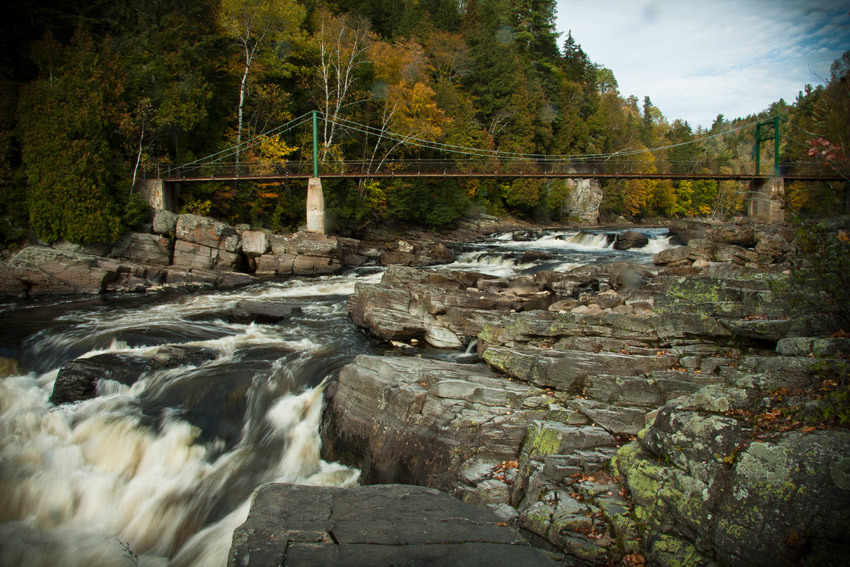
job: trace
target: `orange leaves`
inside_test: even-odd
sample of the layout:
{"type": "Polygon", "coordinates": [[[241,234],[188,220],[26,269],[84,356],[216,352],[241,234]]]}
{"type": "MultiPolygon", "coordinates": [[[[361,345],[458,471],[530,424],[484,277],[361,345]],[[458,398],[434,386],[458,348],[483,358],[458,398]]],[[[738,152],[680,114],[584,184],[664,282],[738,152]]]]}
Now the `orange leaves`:
{"type": "Polygon", "coordinates": [[[498,474],[506,472],[509,469],[518,469],[518,460],[512,460],[510,461],[504,461],[500,464],[493,468],[493,472],[498,474]]]}
{"type": "Polygon", "coordinates": [[[493,470],[494,475],[493,478],[509,485],[512,485],[514,481],[506,474],[512,469],[518,469],[518,460],[512,460],[510,461],[504,461],[500,464],[494,467],[493,470]]]}

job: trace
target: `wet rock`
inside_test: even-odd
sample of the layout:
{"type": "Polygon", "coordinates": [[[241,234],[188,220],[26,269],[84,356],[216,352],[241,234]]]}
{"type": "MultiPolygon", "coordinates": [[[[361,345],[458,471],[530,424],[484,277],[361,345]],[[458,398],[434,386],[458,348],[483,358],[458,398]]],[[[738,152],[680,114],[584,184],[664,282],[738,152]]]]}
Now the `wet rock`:
{"type": "Polygon", "coordinates": [[[235,307],[229,310],[227,314],[228,321],[232,323],[250,324],[250,323],[273,324],[289,319],[294,315],[299,315],[303,312],[300,307],[291,305],[263,301],[247,300],[242,300],[237,303],[235,307]]]}
{"type": "Polygon", "coordinates": [[[552,259],[554,257],[550,254],[545,252],[532,250],[527,250],[529,251],[524,252],[519,261],[521,263],[527,263],[543,261],[552,259]]]}
{"type": "Polygon", "coordinates": [[[639,231],[628,230],[618,235],[618,236],[613,245],[615,250],[628,250],[634,248],[640,248],[644,247],[648,244],[649,240],[647,236],[639,231]]]}
{"type": "Polygon", "coordinates": [[[380,258],[382,265],[387,266],[393,265],[416,266],[427,266],[432,265],[447,264],[455,261],[455,254],[442,243],[423,243],[414,245],[406,242],[397,249],[388,251],[383,253],[380,258]]]}
{"type": "MultiPolygon", "coordinates": [[[[451,288],[430,286],[424,283],[399,283],[357,284],[353,295],[349,297],[348,310],[355,324],[367,328],[376,335],[384,339],[404,341],[412,339],[423,339],[429,328],[432,335],[437,332],[440,325],[460,337],[460,343],[465,343],[479,331],[484,322],[474,313],[489,310],[505,312],[523,307],[529,300],[511,295],[468,289],[459,289],[457,283],[451,283],[451,288]],[[470,319],[463,322],[463,313],[467,309],[470,313],[470,319]]],[[[386,277],[390,281],[397,281],[401,272],[395,271],[386,277]]]]}
{"type": "Polygon", "coordinates": [[[14,269],[4,264],[0,264],[0,297],[5,297],[17,299],[26,298],[28,291],[27,285],[22,280],[17,277],[14,269]]]}
{"type": "Polygon", "coordinates": [[[227,289],[251,284],[259,282],[257,277],[247,274],[222,271],[214,271],[195,268],[184,269],[172,266],[167,269],[165,283],[173,287],[204,287],[212,289],[227,289]]]}
{"type": "Polygon", "coordinates": [[[50,401],[56,405],[76,402],[93,398],[98,394],[98,387],[104,381],[108,380],[129,386],[138,381],[144,373],[154,370],[190,365],[197,365],[216,357],[215,352],[206,348],[185,346],[169,346],[160,348],[152,357],[121,353],[108,353],[77,359],[64,363],[58,373],[50,401]]]}
{"type": "Polygon", "coordinates": [[[285,255],[265,254],[255,258],[255,275],[259,277],[287,276],[293,273],[296,256],[292,255],[285,255]]]}
{"type": "Polygon", "coordinates": [[[345,488],[268,484],[260,487],[254,495],[248,520],[234,532],[228,563],[230,567],[264,566],[273,564],[332,567],[371,565],[444,565],[448,567],[470,567],[482,565],[512,567],[521,565],[531,567],[554,566],[555,562],[527,544],[520,535],[489,510],[473,507],[436,490],[416,486],[386,485],[345,488]]]}
{"type": "Polygon", "coordinates": [[[306,276],[314,276],[329,275],[337,273],[343,269],[341,261],[337,258],[314,256],[298,256],[294,259],[292,271],[293,275],[306,276]]]}
{"type": "Polygon", "coordinates": [[[16,359],[0,356],[0,378],[3,378],[17,374],[19,370],[19,365],[16,359]]]}

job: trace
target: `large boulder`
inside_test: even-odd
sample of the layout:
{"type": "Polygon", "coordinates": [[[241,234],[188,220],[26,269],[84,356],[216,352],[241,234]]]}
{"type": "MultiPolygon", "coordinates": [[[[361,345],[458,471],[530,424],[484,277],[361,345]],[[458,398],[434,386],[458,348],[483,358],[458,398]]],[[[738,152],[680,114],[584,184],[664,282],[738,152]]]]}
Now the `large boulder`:
{"type": "Polygon", "coordinates": [[[216,247],[211,247],[185,240],[178,240],[175,244],[174,250],[173,265],[177,267],[188,268],[197,268],[205,270],[212,270],[218,262],[219,258],[219,249],[216,247]]]}
{"type": "Polygon", "coordinates": [[[440,348],[458,348],[465,345],[481,331],[486,323],[498,318],[498,314],[518,310],[547,309],[552,302],[552,293],[524,275],[509,281],[470,272],[435,272],[401,266],[390,266],[379,284],[356,284],[355,293],[349,297],[348,309],[355,324],[366,328],[379,337],[390,340],[424,339],[433,346],[440,348]]]}
{"type": "Polygon", "coordinates": [[[172,244],[170,240],[162,236],[154,234],[130,232],[123,235],[112,247],[110,256],[114,258],[124,258],[141,265],[166,266],[170,265],[172,260],[172,244]]]}
{"type": "Polygon", "coordinates": [[[273,254],[264,254],[256,258],[256,274],[260,276],[285,275],[293,274],[300,276],[318,276],[335,274],[343,270],[342,257],[342,248],[337,238],[308,232],[300,232],[293,235],[271,235],[270,240],[270,247],[273,254]]]}
{"type": "Polygon", "coordinates": [[[647,245],[649,241],[648,237],[644,234],[640,232],[632,230],[628,230],[616,236],[617,238],[614,243],[614,249],[621,250],[628,250],[634,248],[641,248],[647,245]]]}
{"type": "Polygon", "coordinates": [[[509,381],[495,375],[482,365],[469,365],[409,357],[369,356],[361,355],[340,371],[338,381],[328,388],[328,403],[323,422],[324,457],[330,460],[341,460],[362,469],[362,479],[368,483],[412,483],[459,494],[470,491],[479,480],[467,472],[480,467],[492,471],[499,463],[516,459],[529,422],[548,407],[550,399],[541,388],[509,381]]]}
{"type": "Polygon", "coordinates": [[[232,323],[240,323],[247,324],[252,323],[275,324],[289,319],[294,315],[298,315],[302,313],[301,307],[280,303],[267,301],[245,300],[241,300],[232,308],[227,313],[228,321],[232,323]]]}
{"type": "Polygon", "coordinates": [[[51,400],[56,405],[81,401],[95,397],[104,381],[111,381],[126,385],[131,385],[140,379],[143,374],[150,371],[188,365],[197,365],[216,358],[215,352],[206,348],[180,345],[160,347],[152,356],[144,356],[125,353],[106,353],[70,361],[63,364],[60,369],[55,382],[51,400]]]}
{"type": "Polygon", "coordinates": [[[311,256],[337,259],[341,259],[341,247],[337,238],[310,232],[299,232],[292,235],[271,235],[270,240],[270,246],[275,255],[311,256]]]}
{"type": "Polygon", "coordinates": [[[520,535],[490,511],[471,506],[436,490],[417,486],[387,485],[354,487],[350,488],[265,484],[255,491],[247,521],[235,530],[228,560],[228,567],[264,567],[268,565],[297,565],[301,567],[339,567],[407,565],[414,566],[439,565],[449,567],[505,566],[542,567],[553,566],[557,563],[527,544],[520,535]]]}
{"type": "Polygon", "coordinates": [[[240,238],[234,228],[225,223],[208,218],[190,214],[183,214],[179,216],[175,231],[176,239],[215,249],[220,249],[231,253],[235,253],[240,250],[241,246],[240,238]]]}
{"type": "Polygon", "coordinates": [[[664,407],[638,441],[620,448],[615,465],[634,501],[634,513],[644,533],[647,559],[656,565],[701,564],[769,566],[790,563],[808,565],[837,565],[836,560],[850,555],[850,431],[843,429],[823,430],[786,423],[778,410],[761,418],[752,405],[763,399],[761,395],[739,388],[712,387],[664,407]],[[779,416],[776,427],[771,420],[779,416]]]}
{"type": "Polygon", "coordinates": [[[154,234],[166,236],[173,239],[175,237],[179,214],[162,209],[157,209],[154,214],[152,226],[152,230],[154,234]]]}
{"type": "Polygon", "coordinates": [[[111,260],[86,254],[63,251],[41,246],[31,246],[25,248],[11,258],[8,264],[13,271],[15,277],[25,285],[30,296],[87,293],[94,294],[102,292],[108,284],[117,278],[120,264],[111,260]]]}
{"type": "Polygon", "coordinates": [[[410,266],[422,266],[447,264],[455,261],[455,255],[445,244],[428,242],[414,243],[403,241],[391,242],[388,250],[381,255],[381,264],[387,266],[395,265],[410,266]]]}
{"type": "Polygon", "coordinates": [[[269,236],[266,232],[260,231],[244,231],[241,233],[242,245],[242,249],[246,256],[250,258],[262,255],[270,250],[270,241],[269,236]]]}

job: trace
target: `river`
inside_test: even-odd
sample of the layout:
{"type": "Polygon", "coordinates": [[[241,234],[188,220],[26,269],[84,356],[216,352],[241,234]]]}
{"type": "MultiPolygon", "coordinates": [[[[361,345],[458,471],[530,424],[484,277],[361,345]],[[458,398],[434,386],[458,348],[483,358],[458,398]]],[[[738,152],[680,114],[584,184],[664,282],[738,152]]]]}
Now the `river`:
{"type": "MultiPolygon", "coordinates": [[[[225,566],[233,529],[246,519],[252,490],[271,481],[319,485],[344,486],[357,484],[360,471],[319,459],[323,384],[359,353],[384,353],[389,347],[356,328],[346,313],[346,300],[357,282],[380,281],[380,268],[366,268],[327,278],[265,283],[229,292],[46,301],[1,305],[0,356],[17,361],[17,371],[0,380],[0,565],[109,566],[225,566]],[[56,407],[49,401],[59,368],[66,361],[111,351],[150,356],[165,344],[189,344],[215,350],[217,358],[199,365],[149,372],[132,387],[103,380],[94,399],[56,407]],[[281,302],[302,308],[300,313],[277,325],[227,323],[226,311],[243,299],[281,302]]],[[[502,276],[545,269],[564,270],[587,263],[622,261],[650,264],[653,253],[670,245],[663,230],[646,230],[651,243],[641,250],[613,251],[611,231],[558,231],[497,235],[465,246],[456,263],[438,268],[474,270],[502,276]]],[[[463,353],[439,353],[443,357],[460,357],[463,353]]]]}

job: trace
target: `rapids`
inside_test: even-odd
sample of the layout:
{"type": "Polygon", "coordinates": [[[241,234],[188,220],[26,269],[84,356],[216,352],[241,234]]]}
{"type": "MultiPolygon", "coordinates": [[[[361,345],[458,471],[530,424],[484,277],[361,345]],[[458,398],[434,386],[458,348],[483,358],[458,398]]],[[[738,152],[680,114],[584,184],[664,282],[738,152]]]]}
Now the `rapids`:
{"type": "MultiPolygon", "coordinates": [[[[0,565],[115,566],[225,566],[233,529],[246,519],[253,489],[270,481],[339,486],[357,484],[360,471],[320,459],[319,427],[325,383],[358,354],[384,352],[389,346],[372,339],[349,322],[345,302],[358,282],[380,281],[381,270],[371,268],[319,279],[270,282],[229,292],[67,300],[0,305],[0,356],[15,361],[11,375],[0,379],[0,565]],[[215,350],[218,357],[199,366],[148,372],[133,386],[102,380],[95,399],[56,407],[49,400],[59,368],[65,361],[107,352],[126,352],[148,357],[165,344],[190,344],[215,350]],[[226,311],[242,299],[282,302],[301,307],[301,313],[278,325],[227,323],[226,311]]],[[[466,269],[504,275],[611,261],[650,262],[654,252],[670,245],[663,230],[655,230],[646,249],[623,252],[612,250],[613,232],[547,231],[520,242],[505,234],[468,245],[456,263],[437,269],[466,269]],[[528,251],[545,253],[544,259],[522,260],[528,251]]]]}

